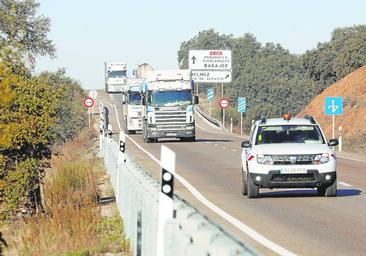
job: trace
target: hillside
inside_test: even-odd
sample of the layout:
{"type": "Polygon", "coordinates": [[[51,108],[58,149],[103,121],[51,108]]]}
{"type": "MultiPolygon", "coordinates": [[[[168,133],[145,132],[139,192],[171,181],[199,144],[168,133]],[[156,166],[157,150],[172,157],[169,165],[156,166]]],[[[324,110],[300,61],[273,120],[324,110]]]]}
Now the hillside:
{"type": "Polygon", "coordinates": [[[336,137],[338,137],[338,127],[342,125],[345,143],[352,141],[357,144],[366,144],[366,66],[363,66],[332,85],[326,89],[319,95],[314,98],[310,103],[299,115],[300,116],[307,114],[312,115],[321,125],[328,138],[331,138],[332,128],[332,117],[324,115],[324,100],[326,96],[342,96],[343,98],[344,115],[340,116],[336,116],[336,137]]]}

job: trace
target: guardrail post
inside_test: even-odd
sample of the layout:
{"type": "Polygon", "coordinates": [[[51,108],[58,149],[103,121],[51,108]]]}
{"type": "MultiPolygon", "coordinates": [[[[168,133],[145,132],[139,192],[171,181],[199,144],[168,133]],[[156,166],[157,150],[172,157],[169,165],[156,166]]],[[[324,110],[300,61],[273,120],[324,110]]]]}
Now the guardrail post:
{"type": "Polygon", "coordinates": [[[102,140],[105,135],[104,134],[104,107],[101,101],[99,105],[100,119],[99,127],[100,131],[100,134],[99,139],[100,137],[99,143],[100,141],[99,147],[101,150],[102,146],[102,140]]]}
{"type": "Polygon", "coordinates": [[[339,151],[342,152],[342,145],[343,141],[342,130],[342,126],[340,126],[339,129],[339,151]]]}
{"type": "Polygon", "coordinates": [[[120,192],[120,168],[124,165],[126,161],[125,154],[126,146],[126,142],[125,144],[126,138],[124,133],[121,129],[119,136],[119,152],[118,156],[117,175],[117,183],[116,200],[118,203],[120,192]]]}
{"type": "Polygon", "coordinates": [[[165,146],[161,146],[161,180],[159,198],[158,228],[157,241],[157,256],[163,256],[165,251],[164,248],[164,229],[166,222],[173,218],[173,202],[174,184],[175,164],[176,154],[171,150],[165,146]]]}

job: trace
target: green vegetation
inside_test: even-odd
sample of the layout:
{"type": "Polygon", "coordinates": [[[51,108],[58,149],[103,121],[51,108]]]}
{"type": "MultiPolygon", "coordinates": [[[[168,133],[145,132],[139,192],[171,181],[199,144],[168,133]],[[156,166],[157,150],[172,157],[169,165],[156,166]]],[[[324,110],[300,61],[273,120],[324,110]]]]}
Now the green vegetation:
{"type": "Polygon", "coordinates": [[[32,0],[22,1],[2,0],[0,7],[0,220],[7,220],[16,218],[21,213],[33,213],[43,210],[41,202],[40,185],[44,174],[44,170],[49,167],[49,160],[51,156],[51,146],[56,143],[60,144],[75,137],[85,125],[86,114],[80,103],[84,93],[79,84],[67,76],[64,70],[60,70],[54,73],[48,72],[38,75],[31,75],[35,57],[40,56],[54,56],[55,49],[51,41],[46,38],[49,30],[49,20],[43,16],[37,16],[37,9],[39,5],[32,0]]]}
{"type": "MultiPolygon", "coordinates": [[[[263,45],[257,41],[254,35],[248,33],[238,38],[228,35],[217,33],[213,29],[202,31],[188,41],[182,42],[178,54],[178,62],[181,68],[188,68],[188,50],[193,49],[231,49],[233,61],[233,78],[232,83],[225,85],[225,96],[230,98],[234,110],[238,96],[247,97],[247,112],[244,117],[244,126],[248,129],[252,120],[257,118],[264,114],[268,116],[278,116],[288,112],[295,114],[299,112],[317,95],[333,83],[356,69],[366,64],[366,25],[359,25],[351,27],[334,29],[330,42],[319,43],[317,47],[301,55],[292,54],[279,44],[268,43],[263,45]]],[[[227,122],[232,117],[236,123],[240,116],[237,112],[227,116],[227,122]]],[[[200,84],[199,89],[206,95],[208,84],[200,84]]],[[[217,95],[221,95],[220,84],[209,85],[214,87],[217,95]]],[[[214,114],[218,114],[216,109],[214,114]]]]}
{"type": "Polygon", "coordinates": [[[20,255],[98,255],[109,252],[118,253],[122,252],[127,253],[129,249],[129,243],[124,237],[123,224],[115,209],[115,216],[108,218],[103,218],[97,200],[97,185],[104,170],[102,161],[96,158],[92,151],[86,155],[85,148],[91,147],[91,143],[96,137],[85,129],[78,138],[64,144],[61,148],[59,156],[53,156],[51,163],[52,168],[45,174],[43,190],[43,212],[32,216],[26,217],[21,221],[12,224],[10,229],[5,233],[9,248],[4,252],[16,251],[20,255]]]}

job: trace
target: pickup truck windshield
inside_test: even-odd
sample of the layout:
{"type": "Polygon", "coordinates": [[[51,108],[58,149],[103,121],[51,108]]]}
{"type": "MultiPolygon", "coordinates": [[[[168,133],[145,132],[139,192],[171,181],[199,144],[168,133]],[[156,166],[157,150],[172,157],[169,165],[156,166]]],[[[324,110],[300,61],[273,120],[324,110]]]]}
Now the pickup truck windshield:
{"type": "Polygon", "coordinates": [[[126,77],[126,70],[121,70],[123,71],[112,71],[108,72],[108,78],[121,78],[126,77]]]}
{"type": "Polygon", "coordinates": [[[277,125],[275,126],[260,126],[257,133],[256,138],[256,145],[262,144],[283,143],[302,143],[325,144],[324,139],[317,125],[277,125]]]}
{"type": "Polygon", "coordinates": [[[138,92],[129,92],[128,95],[128,104],[133,105],[141,105],[141,94],[138,92]]]}
{"type": "Polygon", "coordinates": [[[191,105],[192,103],[191,91],[189,90],[183,90],[181,91],[153,91],[149,92],[148,97],[148,103],[152,106],[182,106],[191,105]]]}

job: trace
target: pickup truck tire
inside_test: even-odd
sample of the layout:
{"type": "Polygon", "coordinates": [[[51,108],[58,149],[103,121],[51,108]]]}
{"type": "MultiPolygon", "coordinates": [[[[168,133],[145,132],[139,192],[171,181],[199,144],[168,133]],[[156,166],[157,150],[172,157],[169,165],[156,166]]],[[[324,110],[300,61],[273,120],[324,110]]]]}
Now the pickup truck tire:
{"type": "Polygon", "coordinates": [[[242,168],[241,173],[242,187],[242,191],[241,191],[244,196],[248,194],[248,188],[247,184],[246,173],[245,174],[242,168]]]}
{"type": "Polygon", "coordinates": [[[254,182],[250,176],[248,171],[247,173],[247,190],[248,198],[258,198],[259,196],[259,188],[258,186],[254,184],[254,182]]]}
{"type": "Polygon", "coordinates": [[[335,180],[333,184],[327,187],[321,187],[317,188],[318,195],[328,197],[335,197],[337,193],[337,181],[335,180]]]}

